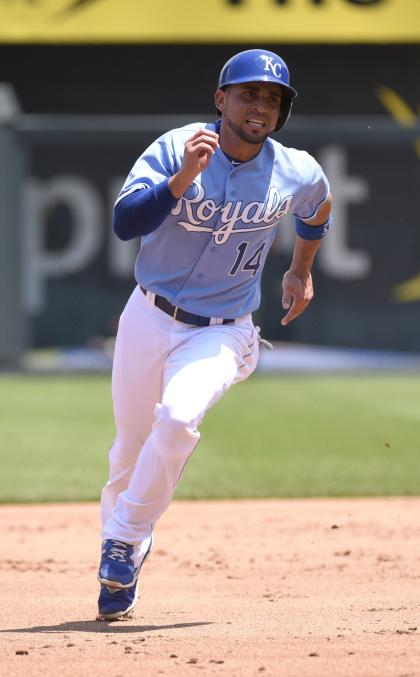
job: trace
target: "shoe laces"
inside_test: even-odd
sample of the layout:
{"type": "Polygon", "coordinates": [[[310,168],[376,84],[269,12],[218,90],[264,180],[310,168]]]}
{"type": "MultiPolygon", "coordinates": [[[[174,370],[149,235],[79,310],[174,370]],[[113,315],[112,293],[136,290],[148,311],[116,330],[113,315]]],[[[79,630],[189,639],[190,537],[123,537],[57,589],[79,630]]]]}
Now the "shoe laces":
{"type": "Polygon", "coordinates": [[[109,558],[124,564],[128,559],[128,544],[114,540],[111,540],[112,545],[109,551],[108,556],[109,558]]]}

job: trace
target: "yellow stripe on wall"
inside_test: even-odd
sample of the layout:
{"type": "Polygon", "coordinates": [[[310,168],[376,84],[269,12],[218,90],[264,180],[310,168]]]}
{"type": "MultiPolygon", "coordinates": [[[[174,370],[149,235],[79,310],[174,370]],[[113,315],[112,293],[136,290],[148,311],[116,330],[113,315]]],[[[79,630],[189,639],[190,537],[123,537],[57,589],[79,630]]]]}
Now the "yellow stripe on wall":
{"type": "Polygon", "coordinates": [[[253,42],[262,44],[303,42],[314,43],[366,42],[420,42],[420,0],[235,0],[121,0],[10,0],[0,0],[0,42],[16,43],[35,42],[46,43],[111,42],[132,42],[136,43],[171,42],[253,42]]]}

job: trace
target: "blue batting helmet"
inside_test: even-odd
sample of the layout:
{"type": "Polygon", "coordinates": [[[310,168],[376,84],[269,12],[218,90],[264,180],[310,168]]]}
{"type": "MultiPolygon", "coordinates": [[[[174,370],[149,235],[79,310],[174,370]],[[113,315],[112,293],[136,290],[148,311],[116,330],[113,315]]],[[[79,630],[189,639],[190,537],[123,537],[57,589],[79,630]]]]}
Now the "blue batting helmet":
{"type": "Polygon", "coordinates": [[[261,49],[254,49],[241,52],[233,56],[223,67],[220,74],[217,88],[222,89],[229,85],[250,82],[271,82],[279,85],[282,89],[282,98],[279,118],[275,131],[280,130],[287,121],[290,115],[293,99],[297,96],[297,92],[289,83],[290,79],[288,67],[284,61],[276,53],[261,49]]]}

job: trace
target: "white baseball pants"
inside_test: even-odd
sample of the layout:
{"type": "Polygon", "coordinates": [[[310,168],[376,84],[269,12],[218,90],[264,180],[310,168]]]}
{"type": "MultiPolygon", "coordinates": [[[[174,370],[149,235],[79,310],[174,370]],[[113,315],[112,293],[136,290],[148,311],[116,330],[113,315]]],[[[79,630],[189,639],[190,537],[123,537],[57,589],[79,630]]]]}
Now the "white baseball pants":
{"type": "Polygon", "coordinates": [[[110,452],[110,475],[101,497],[101,512],[104,539],[113,538],[137,546],[136,552],[139,557],[141,544],[150,538],[155,523],[168,506],[187,461],[200,440],[198,427],[208,409],[217,402],[230,386],[247,378],[255,369],[258,358],[258,338],[250,314],[231,324],[215,324],[208,327],[194,327],[178,322],[150,303],[137,286],[128,301],[120,320],[115,349],[112,380],[112,390],[116,428],[116,437],[110,452]]]}

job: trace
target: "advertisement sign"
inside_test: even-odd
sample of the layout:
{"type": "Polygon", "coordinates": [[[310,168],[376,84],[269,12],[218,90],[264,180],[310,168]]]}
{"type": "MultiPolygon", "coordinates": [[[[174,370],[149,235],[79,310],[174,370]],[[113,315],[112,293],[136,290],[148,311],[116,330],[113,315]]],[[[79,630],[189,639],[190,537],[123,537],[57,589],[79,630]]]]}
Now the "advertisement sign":
{"type": "MultiPolygon", "coordinates": [[[[286,328],[281,328],[281,279],[290,262],[294,240],[294,221],[287,216],[282,220],[263,275],[263,303],[255,319],[268,338],[328,345],[415,350],[420,347],[420,244],[417,201],[420,172],[419,124],[394,122],[384,116],[357,120],[300,119],[297,115],[280,135],[285,145],[306,149],[317,157],[330,180],[334,196],[333,227],[323,242],[314,267],[316,298],[303,316],[286,328]]],[[[103,121],[103,133],[98,123],[85,130],[37,132],[25,137],[29,145],[29,170],[24,191],[24,294],[26,311],[31,320],[32,341],[35,346],[93,344],[98,336],[112,336],[124,304],[134,286],[133,265],[139,241],[121,242],[112,232],[112,209],[116,195],[136,158],[159,134],[157,128],[141,131],[141,118],[130,129],[129,121],[121,119],[119,131],[103,121]]],[[[167,119],[160,132],[171,125],[167,119]]]]}
{"type": "Polygon", "coordinates": [[[199,0],[155,1],[133,0],[0,0],[0,42],[9,43],[188,43],[230,43],[250,41],[286,43],[301,42],[313,43],[368,42],[418,42],[420,38],[420,3],[416,0],[199,0]]]}

